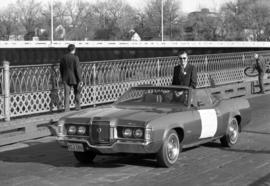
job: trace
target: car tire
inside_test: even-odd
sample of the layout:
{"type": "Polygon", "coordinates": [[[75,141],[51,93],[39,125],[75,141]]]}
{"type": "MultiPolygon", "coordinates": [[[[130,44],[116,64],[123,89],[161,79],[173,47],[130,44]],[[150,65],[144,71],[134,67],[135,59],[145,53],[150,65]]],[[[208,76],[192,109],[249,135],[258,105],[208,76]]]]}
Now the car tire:
{"type": "Polygon", "coordinates": [[[85,163],[83,164],[87,163],[91,163],[96,156],[96,153],[94,152],[87,151],[85,152],[73,152],[75,157],[80,163],[85,163]]]}
{"type": "Polygon", "coordinates": [[[178,135],[175,130],[170,130],[167,135],[165,140],[161,148],[157,154],[157,160],[158,166],[163,167],[171,167],[178,159],[179,155],[181,151],[181,143],[180,143],[178,135]]]}
{"type": "Polygon", "coordinates": [[[227,128],[226,133],[220,140],[220,141],[222,145],[222,146],[226,147],[230,147],[236,144],[238,140],[239,134],[239,126],[238,122],[236,118],[232,118],[229,122],[227,128]]]}

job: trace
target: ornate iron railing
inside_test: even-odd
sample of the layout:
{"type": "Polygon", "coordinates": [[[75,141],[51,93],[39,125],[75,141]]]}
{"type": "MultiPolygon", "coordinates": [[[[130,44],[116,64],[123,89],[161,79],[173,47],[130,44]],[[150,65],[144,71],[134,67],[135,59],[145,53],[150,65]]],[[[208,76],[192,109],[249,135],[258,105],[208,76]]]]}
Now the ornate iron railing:
{"type": "MultiPolygon", "coordinates": [[[[85,85],[82,91],[82,98],[81,100],[82,106],[86,106],[114,101],[124,92],[130,87],[140,84],[149,84],[170,85],[174,66],[178,64],[178,58],[174,56],[172,57],[146,58],[121,60],[90,62],[85,62],[81,64],[83,81],[85,85]]],[[[10,66],[10,93],[11,117],[33,114],[58,110],[63,108],[63,92],[59,70],[59,64],[54,65],[42,65],[20,66],[10,66]]],[[[243,81],[244,79],[243,69],[251,64],[253,52],[247,53],[236,53],[208,55],[193,55],[189,57],[190,62],[196,66],[198,73],[198,87],[205,87],[213,85],[219,85],[243,81]]],[[[270,51],[261,52],[269,61],[270,57],[270,51]]],[[[73,106],[74,95],[71,93],[71,106],[73,106]]],[[[3,100],[1,96],[0,103],[0,107],[3,100]]],[[[0,114],[4,111],[0,110],[0,114]]]]}
{"type": "MultiPolygon", "coordinates": [[[[138,80],[161,78],[163,77],[172,76],[173,68],[178,62],[178,58],[174,56],[175,57],[151,58],[134,59],[120,60],[102,61],[96,62],[82,63],[82,75],[84,83],[89,86],[96,85],[131,81],[138,80]],[[94,76],[94,70],[96,74],[94,76]]],[[[47,65],[10,66],[11,93],[23,93],[39,91],[48,91],[60,87],[60,79],[59,66],[58,64],[54,65],[47,65]]],[[[231,54],[224,54],[222,55],[202,55],[190,56],[190,63],[194,64],[197,68],[198,73],[206,73],[215,72],[223,70],[243,68],[245,66],[243,58],[243,55],[237,55],[231,56],[231,54]]]]}

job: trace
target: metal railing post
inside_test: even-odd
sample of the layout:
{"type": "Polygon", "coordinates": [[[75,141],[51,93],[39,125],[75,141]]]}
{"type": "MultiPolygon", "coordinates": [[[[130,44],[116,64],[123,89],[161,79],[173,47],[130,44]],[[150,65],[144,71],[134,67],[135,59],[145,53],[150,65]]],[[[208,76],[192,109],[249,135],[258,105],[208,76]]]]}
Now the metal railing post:
{"type": "Polygon", "coordinates": [[[242,67],[245,67],[245,55],[243,53],[242,58],[242,67]]]}
{"type": "Polygon", "coordinates": [[[161,79],[160,74],[160,62],[158,58],[157,65],[157,76],[158,82],[157,83],[159,87],[161,83],[160,82],[160,77],[161,79]]]}
{"type": "Polygon", "coordinates": [[[93,79],[94,77],[93,86],[93,106],[96,107],[96,64],[94,64],[93,67],[93,77],[94,75],[93,79]]]}
{"type": "Polygon", "coordinates": [[[208,72],[208,59],[206,55],[205,60],[205,72],[208,72]]]}
{"type": "Polygon", "coordinates": [[[4,97],[4,117],[5,121],[10,121],[10,66],[8,61],[4,61],[3,64],[4,71],[3,76],[3,88],[4,90],[3,89],[4,97]]]}
{"type": "Polygon", "coordinates": [[[208,68],[208,59],[206,55],[205,57],[204,66],[205,64],[204,68],[205,68],[204,72],[204,76],[205,80],[204,83],[205,85],[203,86],[206,86],[211,85],[209,86],[213,87],[211,77],[210,71],[209,73],[208,68]]]}

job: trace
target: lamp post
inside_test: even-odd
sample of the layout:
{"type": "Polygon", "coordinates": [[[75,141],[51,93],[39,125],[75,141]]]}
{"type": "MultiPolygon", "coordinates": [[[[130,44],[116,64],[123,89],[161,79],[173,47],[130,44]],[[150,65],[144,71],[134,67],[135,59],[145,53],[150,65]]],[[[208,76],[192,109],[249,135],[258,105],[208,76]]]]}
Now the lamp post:
{"type": "Polygon", "coordinates": [[[51,46],[53,43],[53,0],[50,0],[51,8],[51,46]]]}
{"type": "Polygon", "coordinates": [[[163,42],[164,38],[164,25],[163,27],[164,21],[163,17],[164,15],[163,10],[164,2],[163,1],[165,0],[161,0],[161,39],[163,42]]]}

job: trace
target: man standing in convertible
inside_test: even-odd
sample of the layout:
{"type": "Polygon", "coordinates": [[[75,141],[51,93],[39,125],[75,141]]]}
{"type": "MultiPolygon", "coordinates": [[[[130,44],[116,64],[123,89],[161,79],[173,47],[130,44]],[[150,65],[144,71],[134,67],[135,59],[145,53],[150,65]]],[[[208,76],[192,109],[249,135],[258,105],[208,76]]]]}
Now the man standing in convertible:
{"type": "Polygon", "coordinates": [[[175,66],[174,69],[172,84],[173,85],[178,85],[187,86],[195,89],[197,85],[197,72],[196,67],[188,63],[188,55],[186,51],[182,51],[184,52],[180,52],[178,56],[180,60],[180,65],[175,66]]]}

